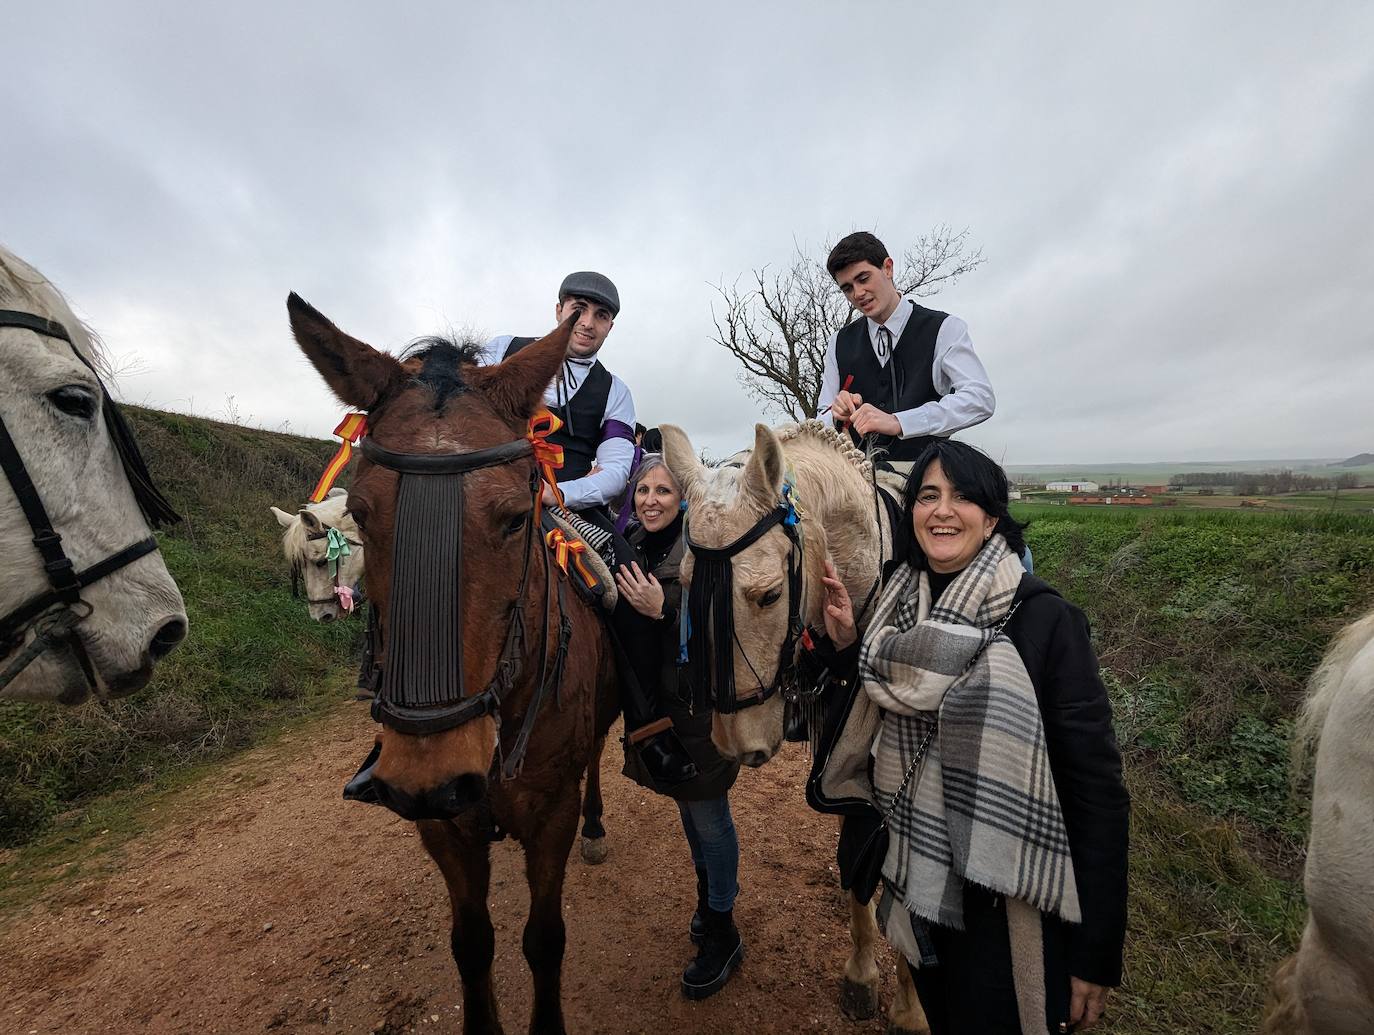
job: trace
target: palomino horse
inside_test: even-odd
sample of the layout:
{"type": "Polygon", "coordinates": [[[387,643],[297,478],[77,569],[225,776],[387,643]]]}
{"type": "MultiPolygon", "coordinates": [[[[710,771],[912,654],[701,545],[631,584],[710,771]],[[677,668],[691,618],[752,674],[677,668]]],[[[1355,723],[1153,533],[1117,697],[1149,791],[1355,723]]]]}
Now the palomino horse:
{"type": "Polygon", "coordinates": [[[310,616],[313,620],[327,623],[352,612],[361,600],[361,587],[364,571],[364,550],[356,524],[347,511],[348,499],[346,490],[335,489],[321,502],[304,506],[294,515],[273,507],[269,508],[283,529],[282,549],[292,571],[293,593],[297,591],[297,583],[303,583],[310,616]],[[332,548],[336,556],[332,565],[329,556],[332,548]],[[342,555],[340,544],[349,550],[342,555]]]}
{"type": "Polygon", "coordinates": [[[1374,1030],[1374,816],[1369,805],[1374,799],[1374,617],[1373,613],[1347,627],[1335,640],[1311,681],[1308,699],[1298,725],[1299,744],[1316,745],[1310,834],[1305,871],[1305,890],[1310,915],[1297,953],[1279,967],[1270,996],[1270,1007],[1262,1029],[1268,1035],[1358,1035],[1374,1030]]]}
{"type": "Polygon", "coordinates": [[[566,940],[561,904],[565,866],[577,826],[579,777],[617,712],[614,658],[598,617],[551,565],[538,524],[539,464],[549,458],[532,420],[565,355],[573,320],[494,368],[475,366],[470,351],[434,340],[402,360],[380,352],[340,331],[294,294],[287,303],[296,340],[337,397],[368,414],[368,433],[348,501],[366,548],[366,581],[379,624],[376,655],[382,677],[374,712],[383,724],[374,756],[350,785],[351,796],[378,801],[417,824],[423,844],[444,875],[452,908],[452,951],[463,982],[465,1033],[501,1032],[491,974],[495,937],[487,905],[491,842],[508,833],[523,845],[531,902],[522,944],[535,983],[530,1032],[562,1034],[561,965],[566,940]]]}
{"type": "Polygon", "coordinates": [[[128,427],[97,373],[103,362],[94,335],[75,317],[62,295],[39,272],[0,247],[0,467],[6,477],[0,478],[0,698],[75,704],[92,694],[104,698],[132,693],[147,684],[156,663],[185,637],[188,622],[181,597],[158,551],[149,527],[177,516],[153,486],[128,427]]]}
{"type": "MultiPolygon", "coordinates": [[[[722,753],[753,767],[763,765],[779,750],[784,736],[784,698],[778,691],[797,649],[799,625],[822,626],[822,593],[819,588],[825,558],[829,558],[859,609],[875,590],[884,559],[891,556],[892,531],[886,509],[877,503],[869,462],[840,435],[816,421],[775,431],[759,423],[753,450],[714,470],[701,464],[686,434],[673,425],[662,426],[665,460],[688,500],[690,550],[681,569],[684,586],[692,581],[698,554],[729,555],[733,626],[715,637],[734,641],[733,657],[721,656],[720,662],[733,670],[733,700],[715,699],[712,739],[722,753]],[[798,521],[781,517],[794,504],[798,521]]],[[[875,953],[879,938],[871,904],[862,904],[850,895],[850,929],[853,951],[845,966],[841,1006],[850,1017],[863,1020],[876,1014],[878,975],[875,953]]],[[[889,1015],[889,1034],[927,1032],[927,1025],[906,965],[898,966],[898,994],[889,1015]]]]}

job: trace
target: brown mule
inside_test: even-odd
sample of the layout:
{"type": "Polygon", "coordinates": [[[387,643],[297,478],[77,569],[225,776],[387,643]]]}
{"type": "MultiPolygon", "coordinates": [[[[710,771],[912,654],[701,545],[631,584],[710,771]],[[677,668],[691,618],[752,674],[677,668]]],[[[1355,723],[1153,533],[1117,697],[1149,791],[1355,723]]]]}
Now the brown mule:
{"type": "Polygon", "coordinates": [[[384,676],[374,711],[383,721],[376,759],[364,774],[368,788],[353,788],[417,823],[423,844],[446,878],[453,912],[452,950],[463,982],[465,1033],[501,1032],[491,975],[495,936],[487,905],[491,840],[508,833],[524,847],[531,904],[522,944],[535,983],[530,1033],[564,1033],[560,986],[565,937],[561,900],[565,867],[577,826],[580,781],[617,711],[614,657],[599,619],[548,562],[532,512],[539,487],[536,464],[525,441],[529,423],[566,352],[572,320],[499,366],[480,368],[463,349],[436,340],[400,360],[348,336],[293,293],[287,305],[297,343],[336,395],[348,405],[368,412],[368,436],[350,492],[350,509],[366,544],[366,578],[380,623],[376,659],[384,676]]]}

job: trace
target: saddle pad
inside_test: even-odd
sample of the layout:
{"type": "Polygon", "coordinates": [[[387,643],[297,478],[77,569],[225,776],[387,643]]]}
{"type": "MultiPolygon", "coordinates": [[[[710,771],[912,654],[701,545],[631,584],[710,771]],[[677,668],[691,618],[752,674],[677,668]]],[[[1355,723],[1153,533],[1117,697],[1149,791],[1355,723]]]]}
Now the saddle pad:
{"type": "Polygon", "coordinates": [[[571,581],[580,594],[591,602],[597,603],[608,612],[613,610],[618,600],[618,591],[609,565],[602,553],[610,549],[611,534],[559,507],[544,507],[543,512],[544,531],[548,532],[552,522],[562,529],[567,536],[585,541],[590,548],[582,555],[584,562],[598,580],[598,587],[588,588],[580,577],[573,577],[571,581]]]}

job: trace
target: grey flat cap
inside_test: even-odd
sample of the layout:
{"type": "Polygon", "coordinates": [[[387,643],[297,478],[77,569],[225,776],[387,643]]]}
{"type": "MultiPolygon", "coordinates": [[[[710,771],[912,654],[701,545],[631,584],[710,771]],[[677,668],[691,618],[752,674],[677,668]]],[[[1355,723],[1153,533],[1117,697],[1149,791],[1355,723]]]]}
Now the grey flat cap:
{"type": "Polygon", "coordinates": [[[559,290],[559,302],[571,295],[590,299],[606,305],[611,309],[613,316],[619,314],[620,302],[617,289],[610,279],[599,273],[588,271],[570,273],[562,283],[559,290]]]}

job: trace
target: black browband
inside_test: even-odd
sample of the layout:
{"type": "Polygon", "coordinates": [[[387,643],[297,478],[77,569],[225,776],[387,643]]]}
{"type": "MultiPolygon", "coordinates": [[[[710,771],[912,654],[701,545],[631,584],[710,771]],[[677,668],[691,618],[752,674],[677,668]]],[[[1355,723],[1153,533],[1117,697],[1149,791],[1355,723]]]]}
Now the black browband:
{"type": "Polygon", "coordinates": [[[474,451],[444,454],[418,454],[393,452],[375,443],[371,437],[365,437],[361,444],[362,452],[370,461],[399,473],[427,475],[462,474],[479,469],[504,465],[533,452],[532,444],[525,438],[474,451]]]}

